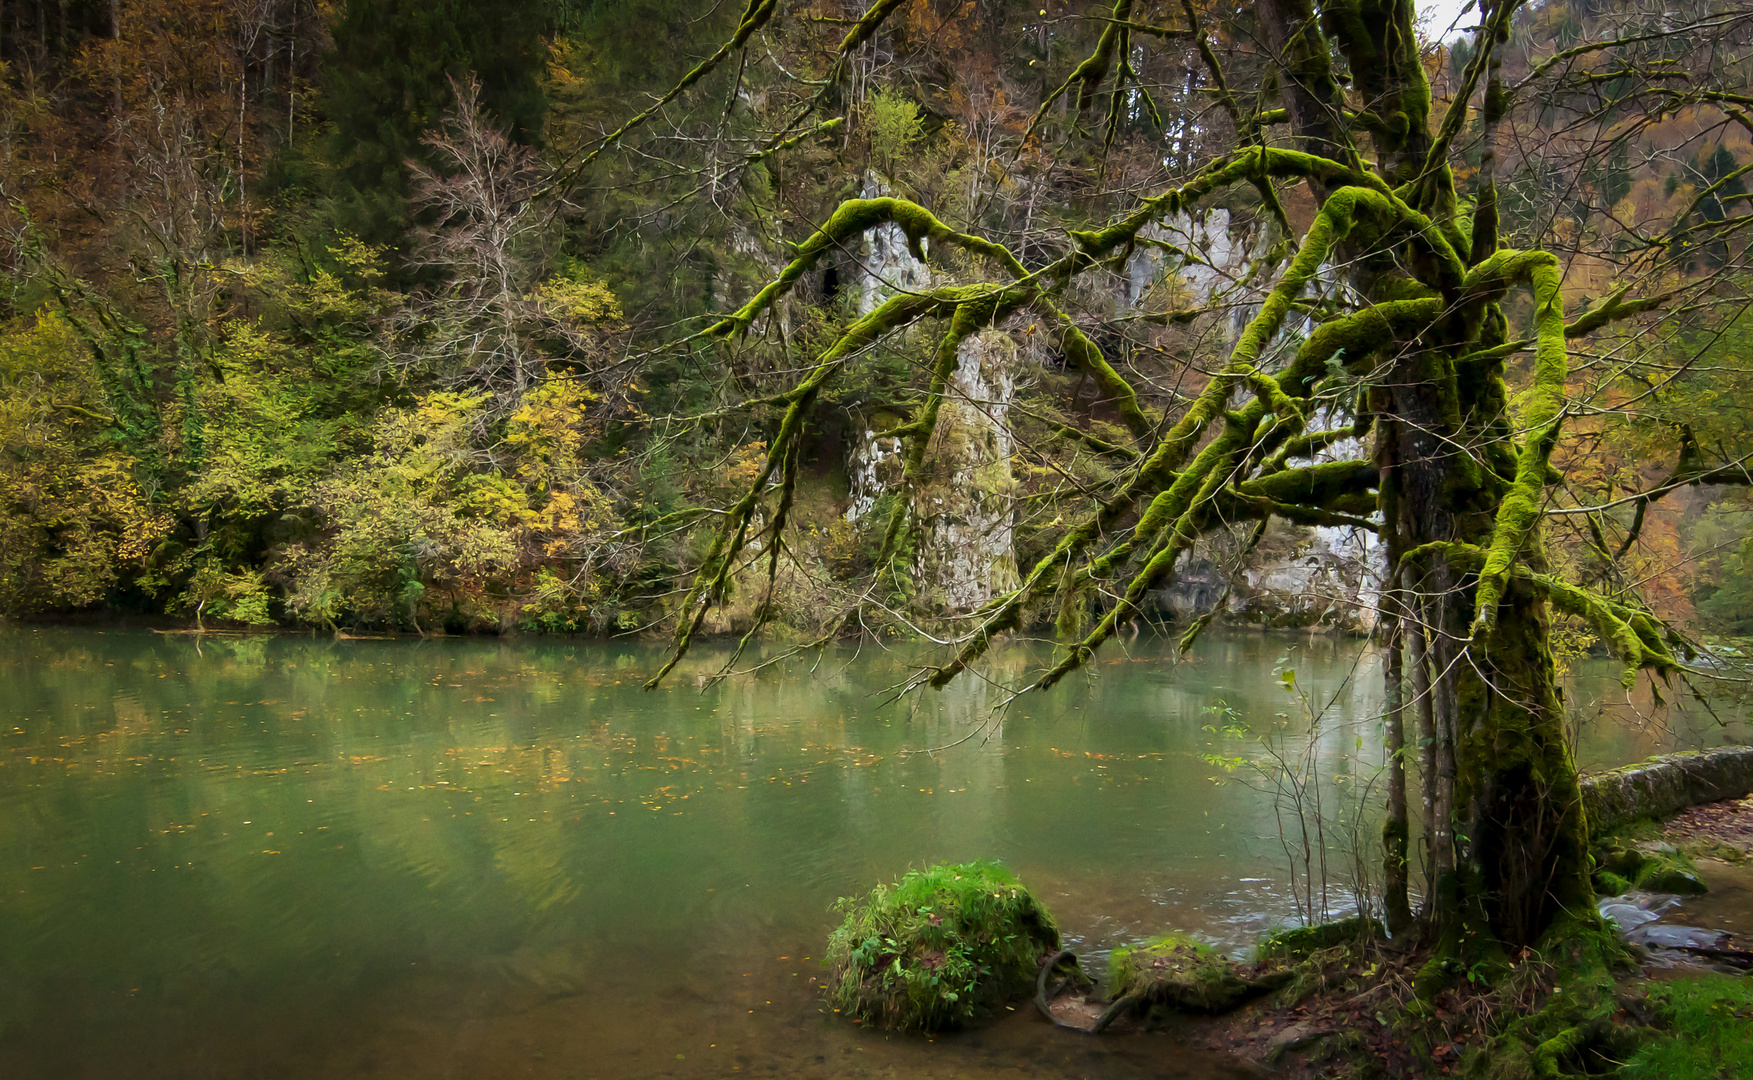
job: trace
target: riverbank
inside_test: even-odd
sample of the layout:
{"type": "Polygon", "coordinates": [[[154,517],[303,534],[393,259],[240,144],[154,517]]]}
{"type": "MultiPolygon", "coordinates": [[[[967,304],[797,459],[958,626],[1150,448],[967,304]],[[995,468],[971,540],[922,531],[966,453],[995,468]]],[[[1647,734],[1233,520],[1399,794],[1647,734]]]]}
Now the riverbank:
{"type": "Polygon", "coordinates": [[[1602,901],[1604,915],[1624,920],[1628,938],[1623,963],[1605,980],[1574,956],[1523,953],[1490,978],[1461,979],[1426,1003],[1413,990],[1430,950],[1371,940],[1313,954],[1287,989],[1218,1016],[1161,1013],[1135,1023],[1136,1028],[1165,1031],[1196,1051],[1228,1053],[1291,1080],[1380,1077],[1404,1080],[1454,1076],[1527,1077],[1503,1041],[1513,1022],[1557,1008],[1591,1017],[1588,1034],[1553,1061],[1568,1070],[1554,1075],[1618,1075],[1630,1080],[1702,1080],[1753,1075],[1753,979],[1745,973],[1753,959],[1753,796],[1688,807],[1642,841],[1646,847],[1690,853],[1709,891],[1698,897],[1632,895],[1602,901]],[[1626,907],[1651,913],[1648,921],[1625,919],[1626,907]]]}

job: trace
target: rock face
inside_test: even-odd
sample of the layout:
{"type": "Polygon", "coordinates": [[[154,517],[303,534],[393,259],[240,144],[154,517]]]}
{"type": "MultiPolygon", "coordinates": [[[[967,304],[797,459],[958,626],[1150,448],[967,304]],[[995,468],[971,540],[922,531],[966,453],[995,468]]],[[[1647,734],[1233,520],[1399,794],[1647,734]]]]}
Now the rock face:
{"type": "MultiPolygon", "coordinates": [[[[1005,423],[1016,383],[1019,351],[1014,339],[1000,330],[986,330],[963,341],[927,456],[929,471],[910,498],[915,607],[930,614],[949,615],[969,610],[1018,583],[1013,537],[1015,483],[1011,472],[1012,438],[1005,423]]],[[[887,224],[866,232],[855,280],[859,310],[866,315],[894,293],[931,287],[931,268],[913,257],[901,228],[887,224]]],[[[853,442],[846,458],[851,500],[845,518],[856,522],[872,512],[884,494],[900,490],[906,449],[900,438],[878,438],[876,432],[899,422],[899,417],[873,418],[853,442]]],[[[863,198],[889,195],[889,186],[873,173],[864,181],[863,198]]]]}
{"type": "MultiPolygon", "coordinates": [[[[869,314],[888,297],[898,292],[920,291],[931,287],[931,272],[927,265],[913,257],[903,230],[893,223],[886,223],[865,232],[862,255],[857,273],[859,314],[869,314]]],[[[893,195],[892,189],[876,173],[869,173],[861,190],[861,198],[872,199],[893,195]]]]}
{"type": "Polygon", "coordinates": [[[1159,591],[1154,601],[1161,612],[1183,618],[1198,617],[1222,600],[1227,585],[1226,615],[1265,627],[1325,627],[1367,633],[1376,625],[1380,577],[1385,568],[1384,551],[1377,537],[1368,531],[1331,527],[1299,528],[1275,522],[1267,540],[1251,559],[1238,562],[1233,537],[1200,542],[1183,558],[1172,586],[1159,591]]]}
{"type": "Polygon", "coordinates": [[[1637,764],[1583,778],[1582,797],[1591,828],[1598,832],[1611,830],[1642,817],[1668,817],[1691,806],[1753,794],[1753,747],[1727,747],[1718,749],[1659,756],[1637,764]]]}
{"type": "MultiPolygon", "coordinates": [[[[1012,437],[1006,425],[1019,362],[1019,348],[1008,333],[989,329],[964,340],[941,407],[918,490],[911,493],[910,521],[916,608],[929,614],[946,615],[967,611],[1020,583],[1014,549],[1014,497],[1016,484],[1011,471],[1012,437]]],[[[868,426],[847,455],[851,500],[846,516],[854,522],[873,512],[883,494],[900,490],[905,449],[899,438],[877,438],[876,429],[868,426]]]]}
{"type": "MultiPolygon", "coordinates": [[[[903,480],[905,448],[899,437],[877,437],[877,427],[867,423],[858,439],[854,440],[847,456],[847,470],[851,501],[845,515],[848,521],[857,522],[872,511],[883,494],[897,489],[903,480]]],[[[893,426],[879,422],[878,427],[893,426]]]]}
{"type": "Polygon", "coordinates": [[[1170,245],[1188,253],[1198,260],[1179,270],[1173,292],[1190,307],[1204,304],[1220,294],[1237,303],[1229,318],[1229,333],[1233,338],[1256,313],[1260,291],[1244,285],[1250,265],[1267,255],[1271,237],[1266,227],[1241,225],[1233,220],[1228,210],[1218,208],[1197,215],[1181,211],[1143,229],[1140,236],[1154,243],[1140,246],[1129,259],[1123,271],[1119,300],[1128,308],[1141,305],[1162,278],[1171,254],[1158,244],[1170,245]]]}
{"type": "Polygon", "coordinates": [[[1009,334],[989,329],[963,341],[927,456],[930,471],[914,498],[913,511],[919,607],[942,615],[966,611],[1019,584],[1013,541],[1015,482],[1011,472],[1012,438],[1006,424],[1009,404],[1014,393],[1019,349],[1009,334]]]}

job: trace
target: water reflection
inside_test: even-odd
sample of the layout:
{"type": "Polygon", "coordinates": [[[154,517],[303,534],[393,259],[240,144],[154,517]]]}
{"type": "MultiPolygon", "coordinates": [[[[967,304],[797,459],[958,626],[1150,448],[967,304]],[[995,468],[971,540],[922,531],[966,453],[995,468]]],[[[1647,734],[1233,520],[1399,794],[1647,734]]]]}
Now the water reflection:
{"type": "MultiPolygon", "coordinates": [[[[1084,953],[1172,927],[1240,946],[1292,911],[1272,801],[1206,760],[1253,752],[1253,743],[1205,730],[1219,700],[1257,727],[1301,731],[1306,720],[1272,673],[1287,664],[1330,719],[1321,733],[1322,770],[1361,785],[1381,763],[1378,659],[1358,642],[1211,635],[1190,663],[1173,664],[1157,642],[1103,656],[1095,671],[993,717],[1000,689],[974,678],[902,706],[879,707],[906,670],[905,657],[870,649],[793,662],[697,690],[722,658],[704,650],[654,694],[639,689],[662,655],[646,645],[258,638],[202,641],[138,632],[12,628],[0,642],[0,1074],[12,1076],[865,1075],[1224,1076],[1220,1062],[1166,1057],[1163,1045],[1067,1039],[1026,1015],[933,1045],[860,1032],[821,1014],[813,984],[833,898],[924,862],[998,856],[1042,892],[1084,953]]],[[[1581,757],[1607,764],[1722,733],[1690,716],[1674,734],[1605,717],[1585,732],[1581,757]]],[[[1016,681],[1048,654],[1020,647],[1003,652],[987,676],[1016,681]]],[[[1572,688],[1581,713],[1613,683],[1607,674],[1572,688]]]]}

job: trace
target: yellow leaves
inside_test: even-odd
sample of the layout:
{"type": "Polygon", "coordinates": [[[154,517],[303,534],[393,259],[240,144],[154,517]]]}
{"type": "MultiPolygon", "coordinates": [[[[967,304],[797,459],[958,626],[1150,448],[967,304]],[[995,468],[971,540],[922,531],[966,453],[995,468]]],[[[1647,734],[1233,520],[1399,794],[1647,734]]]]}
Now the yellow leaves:
{"type": "Polygon", "coordinates": [[[496,473],[477,473],[463,476],[456,483],[457,494],[453,503],[454,510],[461,516],[489,521],[500,526],[529,523],[537,515],[530,509],[527,495],[521,486],[496,473]]]}
{"type": "Polygon", "coordinates": [[[87,363],[88,354],[68,323],[56,312],[45,306],[29,321],[19,320],[0,333],[0,388],[12,390],[27,382],[43,385],[61,380],[74,385],[56,387],[58,397],[64,400],[67,392],[96,390],[90,378],[87,363]]]}
{"type": "Polygon", "coordinates": [[[150,504],[136,479],[134,461],[108,440],[114,422],[85,348],[64,319],[44,309],[32,320],[17,320],[0,331],[0,607],[25,608],[41,604],[70,607],[93,603],[116,581],[123,566],[141,563],[173,526],[169,515],[150,504]]]}
{"type": "Polygon", "coordinates": [[[757,477],[765,466],[767,446],[766,441],[755,441],[739,447],[732,455],[721,472],[722,482],[734,490],[743,490],[757,477]]]}
{"type": "Polygon", "coordinates": [[[369,286],[378,283],[384,276],[384,264],[388,256],[389,248],[383,245],[371,245],[348,233],[342,233],[328,248],[330,255],[349,272],[369,286]]]}
{"type": "Polygon", "coordinates": [[[595,281],[581,279],[575,276],[556,275],[537,287],[533,297],[547,315],[563,322],[571,322],[591,327],[617,323],[623,318],[623,312],[615,295],[607,286],[595,281]]]}
{"type": "Polygon", "coordinates": [[[225,347],[218,357],[227,369],[228,382],[237,375],[271,367],[283,359],[288,351],[288,346],[258,324],[241,320],[230,320],[222,328],[225,347]]]}
{"type": "Polygon", "coordinates": [[[589,84],[576,72],[588,62],[580,44],[568,36],[557,36],[549,42],[549,57],[546,70],[550,93],[557,97],[567,96],[569,92],[580,92],[589,84]]]}
{"type": "Polygon", "coordinates": [[[520,452],[534,455],[544,463],[551,464],[556,456],[576,454],[586,437],[585,420],[588,406],[598,400],[598,396],[575,380],[551,379],[540,384],[526,394],[518,408],[507,421],[506,443],[520,452]]]}

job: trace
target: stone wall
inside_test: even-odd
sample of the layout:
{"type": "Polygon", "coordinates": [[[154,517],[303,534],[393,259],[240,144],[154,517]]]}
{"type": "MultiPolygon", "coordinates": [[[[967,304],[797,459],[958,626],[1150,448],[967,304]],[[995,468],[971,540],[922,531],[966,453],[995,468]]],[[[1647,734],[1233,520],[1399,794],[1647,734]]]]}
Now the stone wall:
{"type": "Polygon", "coordinates": [[[1691,806],[1753,794],[1753,747],[1726,747],[1717,749],[1664,755],[1608,772],[1589,775],[1582,780],[1582,795],[1591,829],[1597,833],[1613,830],[1639,818],[1671,816],[1691,806]]]}

